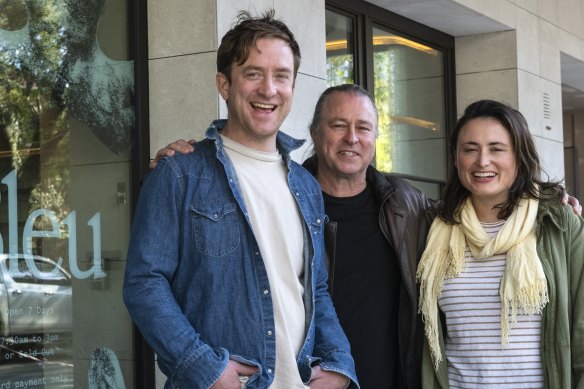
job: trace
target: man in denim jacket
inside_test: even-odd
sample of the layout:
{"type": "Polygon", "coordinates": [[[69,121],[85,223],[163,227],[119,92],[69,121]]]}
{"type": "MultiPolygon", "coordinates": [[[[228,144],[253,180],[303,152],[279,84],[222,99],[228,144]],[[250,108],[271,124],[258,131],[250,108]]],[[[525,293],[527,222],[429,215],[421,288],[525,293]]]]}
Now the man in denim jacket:
{"type": "Polygon", "coordinates": [[[278,131],[290,109],[300,57],[298,45],[287,27],[268,12],[256,19],[242,12],[238,22],[224,37],[217,53],[217,87],[228,106],[228,119],[213,122],[193,153],[162,160],[157,168],[144,180],[133,224],[124,287],[124,299],[132,318],[157,355],[160,368],[169,377],[164,388],[307,388],[344,388],[356,379],[348,342],[340,327],[327,291],[327,277],[323,259],[323,232],[325,215],[320,186],[310,174],[290,159],[289,153],[303,143],[278,131]]]}

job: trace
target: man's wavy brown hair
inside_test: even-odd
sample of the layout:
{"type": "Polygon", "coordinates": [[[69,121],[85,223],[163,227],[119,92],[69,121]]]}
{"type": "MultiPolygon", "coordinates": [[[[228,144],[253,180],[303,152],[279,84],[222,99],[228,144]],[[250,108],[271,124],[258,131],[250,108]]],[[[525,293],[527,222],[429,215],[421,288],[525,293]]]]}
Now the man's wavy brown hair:
{"type": "Polygon", "coordinates": [[[291,48],[294,58],[294,78],[295,80],[301,60],[301,55],[299,46],[293,34],[287,26],[281,21],[274,17],[275,11],[271,9],[266,11],[260,17],[253,17],[248,11],[240,11],[237,16],[237,23],[223,37],[217,53],[217,71],[226,76],[227,80],[231,83],[231,68],[233,64],[242,65],[248,58],[250,48],[256,47],[256,42],[262,38],[276,38],[284,40],[291,48]]]}

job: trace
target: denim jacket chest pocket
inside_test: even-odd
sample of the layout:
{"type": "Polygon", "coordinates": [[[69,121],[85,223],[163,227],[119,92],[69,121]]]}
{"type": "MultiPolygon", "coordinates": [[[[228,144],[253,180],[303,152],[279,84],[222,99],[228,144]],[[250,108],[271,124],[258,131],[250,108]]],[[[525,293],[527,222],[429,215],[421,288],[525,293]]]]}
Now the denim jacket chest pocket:
{"type": "Polygon", "coordinates": [[[221,202],[205,201],[191,204],[191,217],[192,227],[196,248],[201,254],[213,257],[219,258],[229,254],[236,250],[240,243],[241,239],[239,225],[238,208],[236,202],[221,202]]]}

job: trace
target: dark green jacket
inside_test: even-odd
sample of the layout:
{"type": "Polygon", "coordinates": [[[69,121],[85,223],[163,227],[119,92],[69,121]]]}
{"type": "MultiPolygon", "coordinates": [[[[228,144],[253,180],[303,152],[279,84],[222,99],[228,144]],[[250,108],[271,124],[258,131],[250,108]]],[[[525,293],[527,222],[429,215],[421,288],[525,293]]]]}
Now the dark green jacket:
{"type": "MultiPolygon", "coordinates": [[[[540,201],[537,219],[538,238],[537,249],[548,283],[548,289],[550,300],[543,313],[541,350],[543,358],[545,389],[584,389],[584,218],[574,215],[569,206],[563,206],[555,200],[553,201],[540,201]]],[[[425,344],[422,367],[422,388],[427,389],[448,389],[447,363],[444,357],[435,373],[426,340],[425,344]]],[[[442,352],[444,349],[443,336],[440,340],[442,352]]]]}

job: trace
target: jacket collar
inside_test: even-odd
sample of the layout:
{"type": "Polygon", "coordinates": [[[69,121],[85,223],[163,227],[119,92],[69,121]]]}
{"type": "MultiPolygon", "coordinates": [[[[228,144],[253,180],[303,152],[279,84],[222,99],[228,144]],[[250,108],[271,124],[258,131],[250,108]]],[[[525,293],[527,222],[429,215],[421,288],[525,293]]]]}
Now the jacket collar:
{"type": "MultiPolygon", "coordinates": [[[[286,162],[290,162],[290,153],[299,148],[306,142],[302,139],[297,139],[290,136],[281,131],[278,131],[276,141],[277,149],[284,158],[286,162]]],[[[227,119],[217,119],[212,122],[206,131],[206,137],[215,141],[217,148],[222,150],[223,146],[219,134],[225,126],[227,122],[227,119]]]]}
{"type": "Polygon", "coordinates": [[[537,218],[537,224],[541,226],[544,222],[544,218],[548,218],[552,225],[556,227],[559,230],[563,232],[567,231],[568,221],[566,216],[566,212],[561,204],[557,198],[548,200],[544,199],[539,201],[539,208],[537,218]]]}
{"type": "Polygon", "coordinates": [[[372,166],[370,164],[367,169],[366,176],[367,181],[373,186],[375,193],[376,197],[380,203],[384,202],[396,192],[397,188],[387,179],[385,175],[372,166]]]}
{"type": "Polygon", "coordinates": [[[304,161],[302,165],[305,169],[309,171],[312,175],[316,177],[317,176],[318,166],[317,156],[314,154],[313,155],[304,161]]]}

